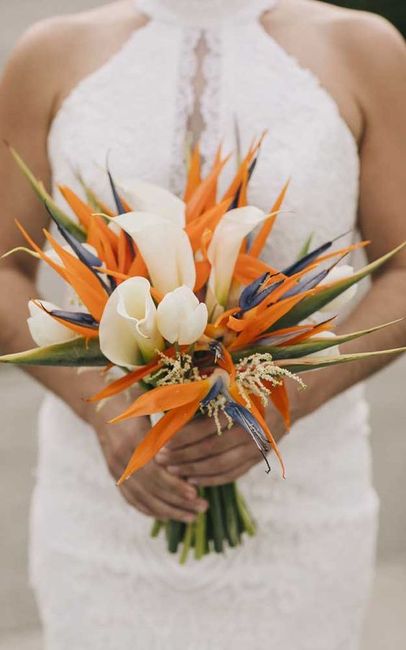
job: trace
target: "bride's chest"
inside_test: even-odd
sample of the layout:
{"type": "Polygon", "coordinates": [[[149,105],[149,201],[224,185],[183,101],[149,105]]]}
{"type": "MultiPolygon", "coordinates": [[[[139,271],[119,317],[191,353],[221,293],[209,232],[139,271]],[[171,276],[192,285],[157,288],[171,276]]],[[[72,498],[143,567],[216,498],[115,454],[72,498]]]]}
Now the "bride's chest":
{"type": "MultiPolygon", "coordinates": [[[[100,69],[83,80],[70,94],[55,119],[49,136],[49,152],[55,182],[77,185],[77,173],[107,200],[108,186],[104,172],[107,153],[114,176],[137,176],[181,191],[184,177],[186,133],[196,113],[201,125],[201,146],[204,157],[211,162],[221,142],[225,152],[247,149],[254,138],[267,130],[259,162],[251,182],[250,201],[268,210],[285,181],[291,179],[284,215],[280,217],[270,253],[280,264],[297,249],[312,231],[320,241],[354,226],[358,191],[358,161],[356,145],[333,100],[310,72],[303,69],[259,28],[240,26],[231,29],[213,31],[205,35],[202,49],[201,33],[152,22],[132,36],[122,49],[100,69]]],[[[231,159],[221,181],[225,186],[233,170],[231,159]]]]}

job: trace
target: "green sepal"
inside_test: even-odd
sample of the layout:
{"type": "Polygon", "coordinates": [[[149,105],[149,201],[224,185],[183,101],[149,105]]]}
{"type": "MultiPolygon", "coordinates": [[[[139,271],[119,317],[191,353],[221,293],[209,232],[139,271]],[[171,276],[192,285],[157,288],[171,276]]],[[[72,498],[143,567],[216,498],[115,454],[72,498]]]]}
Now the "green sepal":
{"type": "Polygon", "coordinates": [[[34,366],[78,367],[102,367],[108,364],[108,360],[101,352],[98,338],[86,339],[82,337],[78,337],[67,342],[36,348],[18,353],[0,356],[0,363],[4,363],[17,365],[34,366]]]}
{"type": "Polygon", "coordinates": [[[14,148],[10,146],[9,148],[11,153],[19,168],[31,185],[39,199],[44,203],[56,221],[58,223],[62,226],[79,241],[82,242],[86,241],[86,232],[81,226],[73,221],[57,204],[52,197],[46,190],[42,182],[38,181],[27,165],[14,148]]]}
{"type": "Polygon", "coordinates": [[[406,246],[406,241],[388,253],[362,268],[351,276],[335,282],[327,286],[313,295],[307,297],[298,303],[284,316],[275,323],[268,331],[273,331],[293,326],[307,318],[319,310],[353,285],[377,270],[406,246]]]}
{"type": "Polygon", "coordinates": [[[242,350],[232,355],[234,361],[238,361],[243,358],[258,353],[268,353],[272,355],[273,360],[300,358],[356,339],[398,323],[404,319],[397,319],[397,320],[381,325],[349,334],[339,335],[333,338],[323,338],[322,333],[317,337],[312,338],[297,344],[283,346],[259,345],[242,350]]]}
{"type": "Polygon", "coordinates": [[[320,357],[312,359],[303,359],[299,361],[295,361],[294,359],[277,361],[277,365],[288,370],[293,373],[300,373],[325,368],[336,365],[381,356],[387,354],[392,355],[406,352],[406,347],[371,352],[342,355],[335,357],[320,357]]]}

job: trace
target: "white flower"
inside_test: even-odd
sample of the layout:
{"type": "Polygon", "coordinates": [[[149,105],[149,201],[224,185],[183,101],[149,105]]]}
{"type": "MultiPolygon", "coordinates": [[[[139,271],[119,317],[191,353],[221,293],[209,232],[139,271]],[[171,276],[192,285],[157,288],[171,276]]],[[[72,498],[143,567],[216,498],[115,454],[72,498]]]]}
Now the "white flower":
{"type": "Polygon", "coordinates": [[[186,286],[182,286],[167,294],[158,306],[157,313],[159,330],[166,340],[172,343],[178,342],[181,345],[188,345],[197,341],[202,335],[207,325],[208,315],[206,304],[200,302],[190,288],[186,286]]]}
{"type": "MultiPolygon", "coordinates": [[[[45,311],[37,304],[30,300],[28,305],[30,316],[27,320],[28,326],[32,337],[36,344],[41,347],[66,342],[78,337],[79,335],[55,319],[45,311]]],[[[59,310],[61,309],[52,303],[40,300],[41,303],[47,311],[59,310]]]]}
{"type": "Polygon", "coordinates": [[[103,313],[99,330],[100,348],[104,355],[112,362],[117,365],[131,368],[149,361],[155,355],[157,350],[162,350],[165,345],[157,327],[156,308],[150,293],[151,286],[147,279],[140,277],[133,277],[120,284],[110,296],[103,313]]]}
{"type": "Polygon", "coordinates": [[[145,212],[132,212],[117,216],[115,220],[134,240],[146,264],[153,286],[161,292],[165,294],[180,286],[185,285],[191,288],[195,286],[196,274],[193,253],[189,238],[181,226],[159,215],[145,212]]]}
{"type": "MultiPolygon", "coordinates": [[[[353,299],[357,291],[357,285],[354,284],[319,310],[322,312],[337,312],[346,304],[353,299]]],[[[354,274],[354,269],[351,265],[343,264],[338,266],[333,267],[326,277],[320,284],[319,286],[327,285],[334,282],[346,279],[354,274]]]]}
{"type": "Polygon", "coordinates": [[[119,189],[123,192],[126,199],[133,210],[137,211],[152,213],[161,216],[176,225],[182,228],[185,226],[185,217],[186,207],[184,201],[169,191],[155,184],[139,180],[119,183],[119,189]]]}
{"type": "Polygon", "coordinates": [[[212,265],[209,281],[206,301],[211,318],[214,318],[226,307],[235,266],[243,240],[257,225],[266,219],[268,215],[256,207],[248,206],[231,210],[223,217],[216,229],[208,249],[208,258],[212,265]]]}

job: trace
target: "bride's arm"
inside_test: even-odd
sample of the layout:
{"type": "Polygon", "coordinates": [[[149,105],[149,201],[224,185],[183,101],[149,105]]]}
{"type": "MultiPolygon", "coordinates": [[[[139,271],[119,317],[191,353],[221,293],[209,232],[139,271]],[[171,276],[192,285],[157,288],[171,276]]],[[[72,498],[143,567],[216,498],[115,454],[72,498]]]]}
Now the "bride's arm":
{"type": "MultiPolygon", "coordinates": [[[[47,25],[33,28],[22,40],[9,62],[0,83],[0,196],[1,214],[0,237],[0,255],[23,244],[13,219],[18,219],[36,242],[43,243],[42,229],[48,225],[45,211],[12,160],[3,140],[9,141],[23,156],[46,185],[50,186],[50,171],[47,155],[47,136],[53,108],[65,66],[61,68],[62,53],[55,49],[55,43],[63,41],[66,35],[66,26],[53,22],[47,25]]],[[[76,414],[92,426],[96,431],[110,470],[114,478],[119,478],[134,448],[149,427],[148,420],[140,419],[121,425],[109,425],[105,423],[129,405],[117,399],[111,401],[100,414],[93,407],[88,407],[84,398],[100,390],[103,385],[98,372],[90,372],[80,375],[73,369],[30,368],[29,372],[46,387],[67,403],[76,414]]],[[[28,300],[38,296],[36,284],[37,262],[31,257],[21,252],[0,261],[0,349],[2,353],[13,352],[34,347],[26,322],[28,300]]],[[[146,514],[189,521],[199,507],[205,507],[205,503],[198,500],[194,489],[183,481],[172,476],[152,462],[144,471],[120,489],[129,503],[146,514]]],[[[68,33],[71,48],[72,35],[68,33]]]]}
{"type": "MultiPolygon", "coordinates": [[[[374,16],[358,19],[337,34],[338,45],[345,54],[351,75],[352,92],[356,98],[364,117],[364,132],[360,147],[361,167],[359,223],[362,237],[372,242],[367,251],[370,260],[376,259],[406,240],[406,179],[405,175],[406,143],[406,47],[400,35],[384,21],[374,16]]],[[[186,427],[159,457],[159,461],[168,466],[173,473],[191,477],[198,484],[211,485],[222,484],[239,477],[262,459],[255,446],[244,432],[234,429],[226,433],[220,438],[214,434],[213,424],[209,421],[186,427]]],[[[366,295],[338,329],[343,333],[361,330],[372,326],[406,317],[406,249],[374,276],[371,287],[366,295]]],[[[303,375],[309,390],[299,392],[294,384],[289,387],[294,421],[309,414],[338,394],[370,376],[391,361],[394,357],[382,356],[303,375]]],[[[342,352],[349,353],[394,348],[406,345],[406,320],[397,325],[342,346],[342,352]]],[[[287,433],[274,409],[270,409],[268,415],[270,426],[277,439],[287,433]]]]}

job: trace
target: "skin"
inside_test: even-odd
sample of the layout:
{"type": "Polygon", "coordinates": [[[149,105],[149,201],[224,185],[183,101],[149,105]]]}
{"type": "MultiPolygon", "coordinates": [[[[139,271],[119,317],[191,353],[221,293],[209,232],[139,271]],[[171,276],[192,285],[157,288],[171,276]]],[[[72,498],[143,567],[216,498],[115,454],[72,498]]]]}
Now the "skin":
{"type": "MultiPolygon", "coordinates": [[[[282,0],[276,9],[262,17],[262,27],[305,67],[313,71],[333,97],[359,145],[361,164],[360,198],[358,224],[363,238],[373,241],[367,250],[369,259],[375,259],[406,239],[404,208],[406,197],[403,169],[406,138],[406,47],[399,33],[385,20],[369,14],[334,7],[310,0],[282,0]]],[[[134,11],[133,1],[109,4],[93,11],[40,23],[29,30],[16,46],[3,75],[0,88],[0,135],[16,147],[46,185],[50,186],[51,172],[47,157],[46,140],[51,122],[63,100],[81,79],[103,65],[120,47],[135,29],[141,28],[148,20],[134,11]]],[[[190,521],[208,505],[197,496],[196,486],[224,484],[243,475],[262,459],[248,435],[237,427],[217,437],[212,420],[187,425],[155,460],[119,488],[127,502],[146,515],[190,521]]],[[[120,396],[98,412],[82,398],[95,393],[104,383],[97,373],[76,374],[74,370],[37,368],[30,371],[33,376],[67,403],[77,415],[94,428],[112,476],[116,479],[120,476],[134,448],[149,428],[149,422],[143,418],[113,426],[105,423],[129,405],[120,396]]],[[[0,264],[0,348],[4,353],[31,348],[32,342],[25,324],[28,300],[36,295],[36,263],[28,256],[14,255],[0,264]]],[[[5,147],[0,147],[0,193],[2,212],[0,254],[22,243],[13,220],[18,218],[38,242],[43,240],[42,229],[48,225],[45,213],[11,160],[5,147]]],[[[390,262],[374,279],[369,291],[340,327],[340,331],[347,332],[403,317],[406,312],[406,256],[404,252],[390,262]]],[[[307,391],[300,392],[290,385],[293,422],[311,413],[334,396],[377,371],[389,362],[389,356],[306,375],[307,391]]],[[[401,324],[342,347],[345,352],[398,347],[406,344],[406,324],[401,324]]],[[[286,434],[279,416],[270,408],[266,416],[277,440],[286,434]]],[[[191,125],[198,135],[199,117],[194,115],[191,125]]]]}

